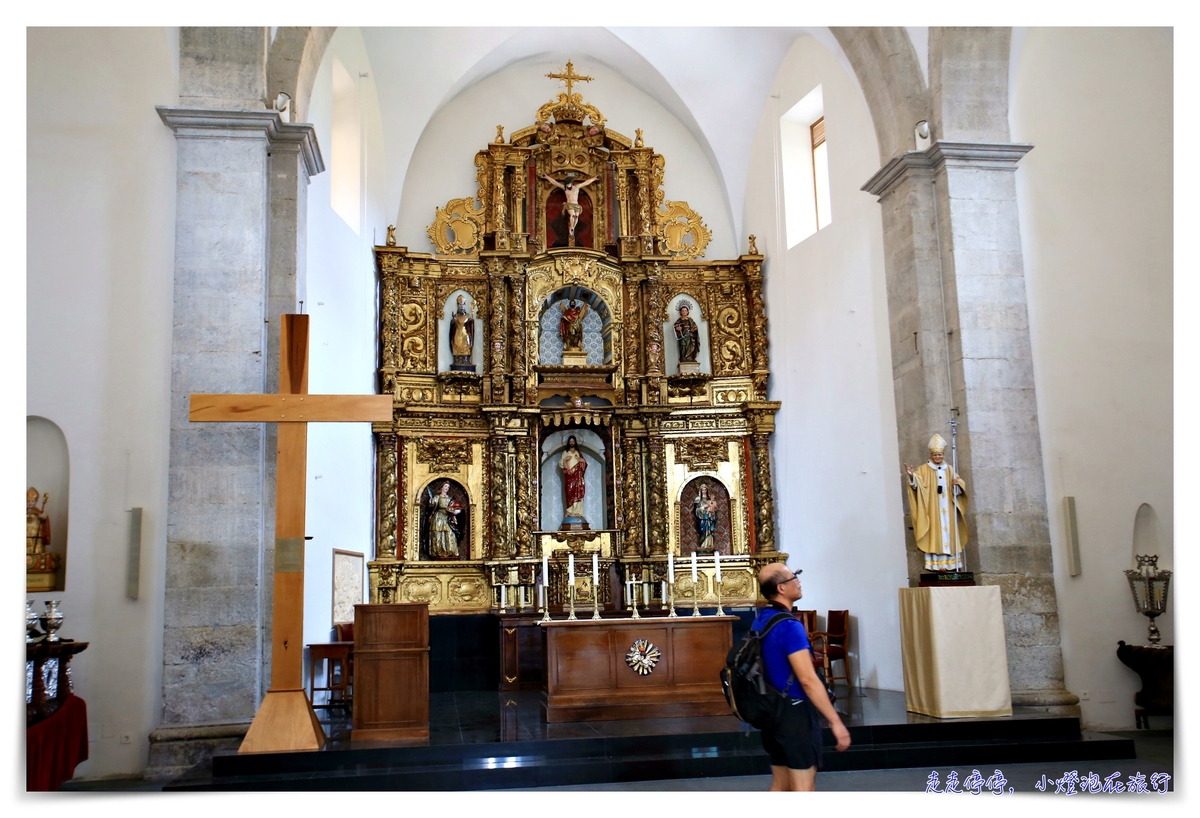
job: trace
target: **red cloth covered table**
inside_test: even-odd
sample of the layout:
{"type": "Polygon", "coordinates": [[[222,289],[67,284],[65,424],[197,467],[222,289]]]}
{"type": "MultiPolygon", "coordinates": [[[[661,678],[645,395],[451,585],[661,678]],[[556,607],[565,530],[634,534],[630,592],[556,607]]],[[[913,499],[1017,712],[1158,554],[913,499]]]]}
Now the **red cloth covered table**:
{"type": "Polygon", "coordinates": [[[87,704],[79,697],[70,693],[53,714],[27,729],[26,737],[27,749],[27,791],[41,791],[58,790],[62,782],[73,777],[76,766],[88,759],[87,704]]]}

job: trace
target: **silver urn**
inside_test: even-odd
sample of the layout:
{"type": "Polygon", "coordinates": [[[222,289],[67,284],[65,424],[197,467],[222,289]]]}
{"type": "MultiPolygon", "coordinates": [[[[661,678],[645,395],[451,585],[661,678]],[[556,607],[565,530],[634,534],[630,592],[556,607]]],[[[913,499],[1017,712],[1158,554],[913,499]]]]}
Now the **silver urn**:
{"type": "Polygon", "coordinates": [[[61,600],[47,600],[45,603],[45,610],[40,617],[40,621],[42,628],[46,633],[45,641],[50,642],[56,642],[61,641],[56,632],[62,627],[64,617],[59,608],[61,600]]]}
{"type": "Polygon", "coordinates": [[[43,635],[38,628],[40,617],[37,611],[33,609],[34,600],[27,600],[26,617],[26,643],[32,643],[39,640],[43,635]]]}

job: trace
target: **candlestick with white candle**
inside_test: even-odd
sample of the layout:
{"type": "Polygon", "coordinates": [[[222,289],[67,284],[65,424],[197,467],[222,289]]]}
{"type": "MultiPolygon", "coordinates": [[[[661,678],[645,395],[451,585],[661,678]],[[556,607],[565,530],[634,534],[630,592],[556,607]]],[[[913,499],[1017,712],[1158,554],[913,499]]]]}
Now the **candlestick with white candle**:
{"type": "Polygon", "coordinates": [[[717,583],[721,583],[722,577],[720,562],[720,555],[719,551],[714,551],[715,579],[717,583]]]}
{"type": "Polygon", "coordinates": [[[548,583],[548,555],[543,553],[542,566],[542,584],[544,588],[548,583]]]}
{"type": "MultiPolygon", "coordinates": [[[[673,552],[668,552],[668,581],[673,584],[675,582],[674,565],[673,552]]],[[[665,593],[664,598],[665,600],[665,593]]]]}
{"type": "Polygon", "coordinates": [[[599,582],[598,557],[598,553],[592,553],[592,580],[594,586],[598,586],[599,582]]]}
{"type": "Polygon", "coordinates": [[[698,578],[697,552],[693,551],[691,557],[691,578],[693,583],[697,583],[698,578]]]}
{"type": "Polygon", "coordinates": [[[506,606],[506,586],[502,584],[500,587],[500,606],[501,610],[504,610],[506,606]]]}
{"type": "Polygon", "coordinates": [[[569,554],[568,569],[568,575],[569,585],[573,586],[575,578],[574,561],[574,554],[569,554]]]}

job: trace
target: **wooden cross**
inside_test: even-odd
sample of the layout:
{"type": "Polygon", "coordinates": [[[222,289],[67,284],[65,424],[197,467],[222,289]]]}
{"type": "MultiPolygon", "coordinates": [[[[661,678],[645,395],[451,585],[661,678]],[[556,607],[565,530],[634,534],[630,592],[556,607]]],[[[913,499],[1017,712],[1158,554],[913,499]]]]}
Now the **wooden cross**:
{"type": "Polygon", "coordinates": [[[277,422],[275,560],[273,599],[271,685],[238,751],[242,753],[320,749],[326,738],[303,686],[303,620],[307,429],[308,422],[384,422],[392,420],[392,395],[308,395],[308,315],[286,314],[282,316],[279,394],[191,394],[189,420],[195,422],[277,422]]]}
{"type": "Polygon", "coordinates": [[[573,71],[573,65],[571,61],[566,62],[566,72],[562,74],[550,73],[546,75],[549,78],[557,79],[565,81],[567,90],[567,100],[570,101],[574,82],[588,82],[593,81],[593,77],[575,74],[573,71]]]}

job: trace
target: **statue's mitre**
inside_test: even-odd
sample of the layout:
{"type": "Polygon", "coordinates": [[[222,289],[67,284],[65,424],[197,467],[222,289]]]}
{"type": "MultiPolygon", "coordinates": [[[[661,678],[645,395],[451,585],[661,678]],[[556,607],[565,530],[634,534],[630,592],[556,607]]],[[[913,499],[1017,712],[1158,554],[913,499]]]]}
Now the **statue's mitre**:
{"type": "Polygon", "coordinates": [[[935,433],[930,440],[928,446],[930,453],[943,453],[946,446],[946,442],[940,435],[935,433]]]}

